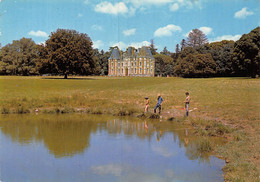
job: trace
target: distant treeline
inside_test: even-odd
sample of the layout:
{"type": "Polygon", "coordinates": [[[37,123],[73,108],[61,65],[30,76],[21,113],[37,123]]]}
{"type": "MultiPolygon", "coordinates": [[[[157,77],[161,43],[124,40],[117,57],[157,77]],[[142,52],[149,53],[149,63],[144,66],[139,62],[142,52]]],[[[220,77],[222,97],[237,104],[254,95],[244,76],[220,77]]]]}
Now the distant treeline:
{"type": "MultiPolygon", "coordinates": [[[[151,41],[150,49],[155,58],[155,76],[175,76],[195,78],[200,77],[215,77],[238,76],[248,76],[255,77],[260,75],[260,26],[248,33],[243,35],[237,42],[224,40],[219,42],[208,43],[207,37],[199,29],[193,29],[189,34],[186,40],[184,39],[176,47],[175,53],[171,53],[166,47],[159,54],[156,49],[153,41],[151,41]]],[[[90,37],[86,34],[78,32],[74,30],[58,29],[50,35],[49,39],[44,44],[38,45],[32,39],[24,38],[16,40],[0,49],[0,75],[42,75],[46,74],[55,75],[64,75],[66,79],[69,74],[76,75],[108,75],[108,59],[113,48],[112,47],[106,52],[102,50],[94,49],[90,37]]]]}

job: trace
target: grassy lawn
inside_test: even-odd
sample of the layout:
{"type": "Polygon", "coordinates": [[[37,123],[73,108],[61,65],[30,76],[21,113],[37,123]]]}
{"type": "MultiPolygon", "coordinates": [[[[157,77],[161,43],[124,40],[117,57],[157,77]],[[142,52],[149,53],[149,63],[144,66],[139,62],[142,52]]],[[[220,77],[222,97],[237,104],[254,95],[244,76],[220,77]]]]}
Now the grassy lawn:
{"type": "Polygon", "coordinates": [[[185,112],[180,109],[184,107],[185,92],[189,90],[191,98],[191,110],[190,117],[181,120],[187,124],[191,124],[197,128],[198,134],[210,136],[215,133],[210,132],[215,129],[217,133],[221,133],[229,142],[225,145],[216,149],[215,154],[227,160],[227,164],[224,169],[226,181],[255,181],[260,180],[259,176],[260,160],[260,99],[260,79],[238,78],[221,78],[199,79],[165,78],[136,78],[132,77],[128,78],[90,77],[79,77],[65,80],[58,77],[0,77],[0,105],[2,114],[13,113],[20,113],[33,112],[37,109],[41,112],[45,113],[56,112],[84,112],[98,114],[137,115],[143,113],[145,103],[144,96],[150,97],[150,105],[149,112],[151,112],[156,103],[157,94],[160,93],[165,102],[163,104],[162,117],[166,119],[172,117],[179,118],[183,118],[185,112]]]}

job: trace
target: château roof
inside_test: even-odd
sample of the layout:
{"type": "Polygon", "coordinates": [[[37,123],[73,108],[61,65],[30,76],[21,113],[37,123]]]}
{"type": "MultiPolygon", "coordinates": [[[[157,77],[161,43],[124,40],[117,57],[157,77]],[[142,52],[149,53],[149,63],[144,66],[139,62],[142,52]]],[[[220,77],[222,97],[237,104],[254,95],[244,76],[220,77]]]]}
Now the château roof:
{"type": "Polygon", "coordinates": [[[108,58],[111,59],[120,59],[121,57],[120,56],[119,49],[118,48],[114,48],[112,52],[110,57],[108,58]]]}
{"type": "Polygon", "coordinates": [[[123,55],[123,58],[151,58],[153,60],[154,58],[149,47],[145,46],[141,47],[143,48],[138,48],[138,50],[133,47],[128,47],[125,52],[121,55],[120,56],[120,52],[118,48],[119,47],[115,47],[112,52],[110,57],[108,58],[111,59],[115,59],[120,60],[123,55]]]}
{"type": "Polygon", "coordinates": [[[148,57],[152,59],[154,59],[153,54],[152,56],[151,50],[146,46],[144,46],[140,49],[139,50],[137,57],[140,58],[146,57],[147,58],[148,57]]]}

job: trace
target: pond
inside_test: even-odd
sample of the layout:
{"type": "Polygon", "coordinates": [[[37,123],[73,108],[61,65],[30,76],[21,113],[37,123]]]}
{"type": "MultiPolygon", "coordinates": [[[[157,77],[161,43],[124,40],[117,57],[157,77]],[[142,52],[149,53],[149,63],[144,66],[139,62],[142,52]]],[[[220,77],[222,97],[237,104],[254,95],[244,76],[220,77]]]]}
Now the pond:
{"type": "Polygon", "coordinates": [[[38,115],[31,114],[27,115],[0,115],[0,181],[5,182],[19,182],[23,181],[30,182],[55,182],[60,181],[64,182],[81,181],[99,182],[100,181],[110,182],[122,181],[126,182],[134,181],[177,182],[196,181],[200,182],[219,181],[223,181],[223,173],[221,169],[225,165],[224,161],[217,158],[209,154],[203,154],[198,151],[196,141],[199,139],[194,136],[189,128],[182,128],[175,122],[146,121],[134,118],[79,114],[40,114],[38,115]]]}

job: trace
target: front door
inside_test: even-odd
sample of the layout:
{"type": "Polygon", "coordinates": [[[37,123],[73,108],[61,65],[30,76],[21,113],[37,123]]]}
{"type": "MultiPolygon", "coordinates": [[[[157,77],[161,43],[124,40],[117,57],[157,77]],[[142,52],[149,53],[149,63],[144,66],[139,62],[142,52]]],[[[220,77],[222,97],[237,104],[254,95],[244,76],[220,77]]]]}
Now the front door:
{"type": "Polygon", "coordinates": [[[125,76],[128,76],[128,68],[125,68],[125,76]]]}

